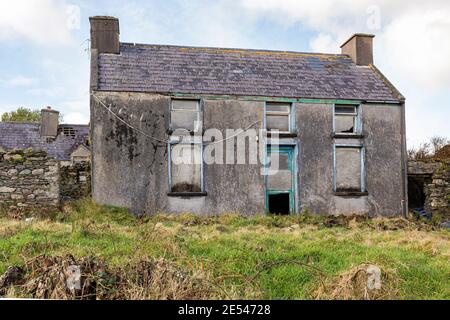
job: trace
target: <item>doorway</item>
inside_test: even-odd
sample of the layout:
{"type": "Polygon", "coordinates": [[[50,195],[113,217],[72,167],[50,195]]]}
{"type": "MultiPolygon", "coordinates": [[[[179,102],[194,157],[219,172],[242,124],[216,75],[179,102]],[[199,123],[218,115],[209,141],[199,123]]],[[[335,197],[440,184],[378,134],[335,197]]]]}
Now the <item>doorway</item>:
{"type": "Polygon", "coordinates": [[[283,215],[287,215],[295,213],[295,185],[294,146],[269,146],[267,152],[268,164],[266,174],[266,211],[270,214],[283,215]]]}
{"type": "Polygon", "coordinates": [[[425,189],[425,185],[426,185],[432,182],[431,175],[413,175],[409,174],[408,177],[408,206],[411,210],[420,209],[424,209],[426,200],[425,189]]]}

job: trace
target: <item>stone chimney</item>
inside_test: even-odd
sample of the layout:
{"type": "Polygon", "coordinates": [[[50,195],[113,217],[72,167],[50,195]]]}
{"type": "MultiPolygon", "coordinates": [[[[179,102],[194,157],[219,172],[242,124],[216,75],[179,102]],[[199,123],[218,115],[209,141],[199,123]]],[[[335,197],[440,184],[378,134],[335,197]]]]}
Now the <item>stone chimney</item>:
{"type": "Polygon", "coordinates": [[[90,33],[91,33],[91,50],[97,50],[99,54],[105,53],[116,54],[120,54],[120,48],[119,37],[120,33],[119,26],[119,21],[117,18],[105,16],[97,16],[89,18],[91,27],[90,33]]]}
{"type": "Polygon", "coordinates": [[[40,131],[41,137],[50,138],[56,138],[58,134],[59,120],[59,112],[55,110],[52,110],[50,106],[45,109],[41,109],[41,120],[40,131]]]}
{"type": "Polygon", "coordinates": [[[363,66],[367,66],[373,63],[373,38],[376,36],[369,34],[364,34],[358,33],[349,38],[341,47],[342,53],[350,56],[356,65],[363,66]]]}

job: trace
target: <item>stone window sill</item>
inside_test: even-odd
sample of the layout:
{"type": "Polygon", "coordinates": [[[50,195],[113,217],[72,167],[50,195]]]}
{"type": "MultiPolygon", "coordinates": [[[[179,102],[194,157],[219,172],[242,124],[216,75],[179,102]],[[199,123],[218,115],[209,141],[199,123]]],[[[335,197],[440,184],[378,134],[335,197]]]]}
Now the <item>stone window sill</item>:
{"type": "Polygon", "coordinates": [[[205,197],[207,196],[207,192],[169,192],[167,195],[170,197],[180,197],[184,198],[201,197],[205,197]]]}
{"type": "MultiPolygon", "coordinates": [[[[291,133],[283,132],[279,132],[278,135],[279,138],[296,138],[298,136],[297,133],[291,133]]],[[[275,136],[275,133],[273,133],[269,131],[267,131],[267,137],[270,137],[275,136]]]]}
{"type": "Polygon", "coordinates": [[[343,197],[361,197],[368,196],[368,192],[367,191],[363,192],[357,191],[338,191],[340,190],[334,192],[335,197],[336,196],[343,197]]]}
{"type": "Polygon", "coordinates": [[[347,134],[335,133],[331,136],[334,138],[343,139],[361,139],[365,138],[365,135],[361,134],[347,134]]]}

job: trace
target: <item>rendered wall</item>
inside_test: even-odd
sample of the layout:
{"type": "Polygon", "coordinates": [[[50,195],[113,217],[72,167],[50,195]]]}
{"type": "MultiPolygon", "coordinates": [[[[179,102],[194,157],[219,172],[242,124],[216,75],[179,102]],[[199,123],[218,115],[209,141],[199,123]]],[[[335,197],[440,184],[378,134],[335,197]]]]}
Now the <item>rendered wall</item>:
{"type": "MultiPolygon", "coordinates": [[[[205,164],[203,175],[206,195],[193,197],[169,195],[168,149],[165,143],[169,136],[170,97],[156,94],[94,92],[96,97],[115,113],[136,129],[131,129],[113,115],[93,97],[91,101],[91,114],[93,161],[93,198],[99,203],[129,208],[137,214],[153,214],[159,212],[213,214],[228,212],[238,212],[245,215],[265,212],[265,192],[264,177],[261,173],[261,164],[248,164],[248,147],[246,164],[205,164]]],[[[296,206],[297,212],[307,211],[317,214],[329,214],[400,215],[402,211],[403,190],[402,157],[401,107],[397,105],[361,105],[363,128],[362,136],[349,139],[334,138],[333,133],[333,103],[295,103],[297,136],[285,140],[296,145],[297,163],[297,189],[296,206]],[[339,196],[333,189],[333,153],[335,143],[356,143],[365,146],[365,179],[367,194],[339,196]]],[[[264,102],[233,99],[206,99],[202,100],[204,129],[217,128],[225,135],[225,129],[246,129],[252,124],[256,131],[262,126],[264,102]]],[[[205,141],[205,151],[209,141],[205,141]]],[[[224,157],[228,154],[224,148],[224,157]]]]}

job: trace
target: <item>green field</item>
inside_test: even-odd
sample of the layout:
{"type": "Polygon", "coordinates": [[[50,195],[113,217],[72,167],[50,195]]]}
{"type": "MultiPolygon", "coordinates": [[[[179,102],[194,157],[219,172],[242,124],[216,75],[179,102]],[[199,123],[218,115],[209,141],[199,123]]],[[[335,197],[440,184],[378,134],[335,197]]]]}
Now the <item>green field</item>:
{"type": "MultiPolygon", "coordinates": [[[[10,218],[5,211],[0,218],[0,275],[11,266],[24,267],[37,257],[64,257],[70,254],[76,259],[90,257],[107,265],[108,270],[120,270],[121,278],[96,274],[98,292],[101,282],[105,294],[95,298],[153,298],[292,299],[450,299],[450,232],[422,223],[398,219],[355,220],[332,218],[315,218],[306,216],[286,217],[274,217],[262,216],[246,218],[231,214],[218,217],[197,217],[190,215],[175,216],[161,215],[141,219],[135,218],[122,209],[97,206],[87,199],[65,207],[63,211],[50,217],[35,218],[31,221],[10,218]],[[176,283],[181,278],[172,274],[170,280],[163,269],[156,280],[156,273],[150,273],[151,283],[125,278],[138,273],[133,266],[142,265],[143,261],[163,261],[168,270],[178,270],[185,276],[183,284],[176,283]],[[368,265],[376,265],[382,270],[382,289],[367,291],[364,271],[368,265]],[[119,283],[127,288],[117,295],[119,283]],[[186,289],[188,281],[197,291],[186,289]]],[[[40,297],[23,282],[4,291],[3,295],[10,297],[40,297]]],[[[25,268],[29,283],[31,278],[31,268],[25,268]]],[[[40,271],[33,269],[33,274],[42,278],[40,271]]]]}

